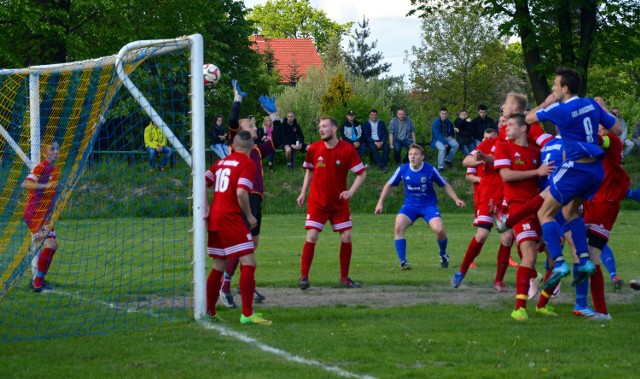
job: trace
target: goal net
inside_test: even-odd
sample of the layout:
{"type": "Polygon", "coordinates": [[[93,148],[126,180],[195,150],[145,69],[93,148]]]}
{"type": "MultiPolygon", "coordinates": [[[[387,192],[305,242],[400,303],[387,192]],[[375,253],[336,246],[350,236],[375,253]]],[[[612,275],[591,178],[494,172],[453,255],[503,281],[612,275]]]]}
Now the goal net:
{"type": "Polygon", "coordinates": [[[116,55],[87,61],[0,71],[0,340],[43,338],[103,333],[107,331],[137,329],[156,323],[202,316],[204,307],[204,219],[204,133],[202,63],[202,36],[195,35],[171,40],[141,41],[128,44],[116,55]],[[37,182],[42,179],[32,174],[53,141],[61,148],[54,164],[58,177],[58,185],[50,191],[51,204],[40,225],[50,225],[52,230],[42,227],[36,232],[28,226],[31,192],[22,185],[28,176],[37,182]],[[145,150],[144,130],[152,122],[162,130],[173,153],[155,156],[155,171],[150,171],[149,153],[145,150]],[[44,272],[38,262],[47,247],[42,233],[55,233],[58,246],[49,263],[41,292],[33,291],[33,279],[44,272]],[[165,172],[158,170],[158,164],[168,156],[165,172]]]}

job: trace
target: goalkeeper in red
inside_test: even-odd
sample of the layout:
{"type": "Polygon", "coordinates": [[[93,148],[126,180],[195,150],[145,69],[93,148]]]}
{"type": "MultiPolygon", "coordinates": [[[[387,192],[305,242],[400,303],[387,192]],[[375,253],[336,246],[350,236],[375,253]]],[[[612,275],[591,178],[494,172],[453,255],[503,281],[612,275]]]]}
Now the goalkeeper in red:
{"type": "Polygon", "coordinates": [[[251,133],[247,131],[239,131],[233,139],[233,153],[223,159],[218,160],[205,174],[207,186],[215,188],[208,218],[208,255],[213,258],[214,264],[207,281],[207,313],[216,320],[221,321],[215,307],[219,297],[224,272],[229,258],[238,256],[241,264],[240,277],[240,286],[242,301],[242,314],[239,321],[243,324],[271,325],[271,321],[263,318],[261,314],[253,312],[253,296],[255,288],[255,279],[256,259],[254,253],[254,244],[250,231],[256,227],[258,221],[251,213],[249,197],[254,185],[257,167],[249,157],[254,144],[251,133]]]}
{"type": "Polygon", "coordinates": [[[58,143],[53,141],[46,147],[44,160],[37,165],[33,169],[22,183],[21,187],[29,191],[23,217],[33,236],[32,245],[40,244],[43,239],[43,250],[32,258],[32,268],[34,272],[34,278],[31,285],[33,291],[38,292],[50,289],[45,277],[58,246],[56,239],[56,233],[50,221],[56,199],[56,189],[58,184],[59,170],[55,165],[59,157],[60,147],[58,143]]]}

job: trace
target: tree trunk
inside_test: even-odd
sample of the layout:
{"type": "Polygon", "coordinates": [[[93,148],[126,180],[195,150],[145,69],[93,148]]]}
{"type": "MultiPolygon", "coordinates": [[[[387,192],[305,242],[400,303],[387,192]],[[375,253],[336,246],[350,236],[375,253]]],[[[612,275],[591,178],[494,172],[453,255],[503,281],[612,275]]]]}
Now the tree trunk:
{"type": "Polygon", "coordinates": [[[593,47],[593,43],[596,30],[597,14],[596,0],[584,0],[581,4],[580,13],[581,11],[580,22],[580,48],[578,53],[577,66],[583,76],[583,80],[578,93],[579,96],[585,96],[588,79],[588,70],[591,54],[593,47]]]}
{"type": "Polygon", "coordinates": [[[515,3],[515,18],[519,28],[519,34],[521,41],[524,54],[524,62],[527,72],[534,94],[535,99],[538,104],[544,101],[550,92],[550,89],[545,75],[538,72],[538,68],[541,63],[540,51],[535,42],[536,38],[531,21],[531,13],[530,15],[528,0],[517,0],[515,3]]]}

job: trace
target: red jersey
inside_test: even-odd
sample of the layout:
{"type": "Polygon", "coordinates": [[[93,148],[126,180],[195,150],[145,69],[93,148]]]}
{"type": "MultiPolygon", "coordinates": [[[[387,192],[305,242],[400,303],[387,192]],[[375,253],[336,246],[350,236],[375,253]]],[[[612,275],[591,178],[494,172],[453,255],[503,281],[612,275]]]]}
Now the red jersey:
{"type": "Polygon", "coordinates": [[[594,196],[591,201],[596,202],[622,201],[626,196],[627,191],[630,186],[630,180],[628,175],[622,166],[622,159],[623,143],[615,134],[607,134],[611,143],[608,148],[604,149],[605,155],[603,160],[604,174],[604,178],[598,191],[594,196]]]}
{"type": "MultiPolygon", "coordinates": [[[[466,175],[470,175],[472,174],[481,179],[482,182],[482,177],[484,172],[484,168],[485,164],[484,163],[474,167],[468,167],[466,171],[466,175]]],[[[479,182],[475,182],[473,183],[474,205],[479,203],[480,201],[480,184],[479,182]]]]}
{"type": "MultiPolygon", "coordinates": [[[[545,132],[540,123],[535,123],[530,125],[530,128],[527,136],[528,146],[536,146],[541,149],[547,142],[553,138],[553,136],[545,132]]],[[[507,141],[506,130],[506,124],[504,124],[499,127],[499,136],[500,141],[507,141]]]]}
{"type": "MultiPolygon", "coordinates": [[[[256,166],[257,167],[255,180],[253,181],[254,185],[251,193],[263,197],[264,189],[264,172],[262,162],[263,157],[268,155],[275,151],[275,150],[272,140],[266,140],[257,145],[254,145],[249,156],[256,166]]],[[[234,137],[237,133],[239,129],[230,129],[230,139],[232,142],[234,137]]],[[[233,151],[233,147],[231,145],[229,150],[233,151]]]]}
{"type": "MultiPolygon", "coordinates": [[[[495,169],[493,165],[484,164],[484,170],[482,175],[482,179],[480,183],[480,202],[487,202],[490,200],[494,200],[494,204],[501,204],[503,196],[502,184],[502,180],[498,173],[495,169]]],[[[471,152],[472,156],[476,156],[477,151],[480,151],[487,155],[493,155],[495,150],[495,145],[498,141],[499,137],[487,138],[477,146],[475,151],[471,152]]]]}
{"type": "Polygon", "coordinates": [[[318,141],[310,145],[303,164],[303,168],[309,170],[313,170],[313,175],[309,197],[308,206],[327,211],[338,209],[341,205],[348,204],[348,200],[342,200],[339,197],[342,192],[347,190],[347,174],[349,170],[358,175],[362,174],[366,169],[357,153],[356,149],[350,144],[342,140],[338,140],[337,146],[328,149],[324,141],[318,141]]]}
{"type": "Polygon", "coordinates": [[[255,164],[246,154],[235,152],[228,156],[219,160],[206,171],[205,176],[207,187],[214,186],[214,193],[210,211],[208,226],[208,231],[217,231],[240,230],[245,229],[247,233],[249,232],[244,222],[242,209],[240,207],[237,197],[237,189],[242,188],[251,193],[257,169],[255,164]]]}
{"type": "MultiPolygon", "coordinates": [[[[23,216],[30,228],[31,232],[37,232],[50,216],[54,208],[55,202],[56,189],[35,189],[29,190],[28,197],[23,216]]],[[[26,180],[32,181],[38,184],[45,185],[50,182],[54,182],[58,181],[59,175],[59,169],[53,166],[45,159],[37,165],[26,178],[26,180]]]]}
{"type": "MultiPolygon", "coordinates": [[[[516,145],[513,141],[497,142],[494,157],[494,166],[497,171],[503,168],[508,168],[515,171],[525,171],[534,170],[538,168],[540,164],[540,150],[536,147],[531,145],[527,146],[516,145]]],[[[536,196],[540,191],[538,184],[538,177],[523,180],[504,182],[504,195],[509,205],[515,202],[524,202],[536,196]]]]}

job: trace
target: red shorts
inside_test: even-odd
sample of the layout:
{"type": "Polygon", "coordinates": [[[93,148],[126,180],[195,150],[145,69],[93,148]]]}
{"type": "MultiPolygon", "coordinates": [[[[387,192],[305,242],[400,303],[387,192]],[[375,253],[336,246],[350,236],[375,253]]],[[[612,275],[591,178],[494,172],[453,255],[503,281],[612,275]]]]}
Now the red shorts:
{"type": "Polygon", "coordinates": [[[595,202],[587,201],[583,203],[584,211],[583,215],[585,224],[589,234],[595,234],[608,241],[610,236],[610,232],[617,218],[620,208],[620,201],[600,202],[595,202]]]}
{"type": "Polygon", "coordinates": [[[222,259],[234,256],[243,256],[254,252],[254,246],[251,233],[246,230],[244,231],[208,231],[208,247],[207,251],[209,256],[222,259]]]}
{"type": "Polygon", "coordinates": [[[323,210],[316,208],[309,207],[307,211],[307,218],[305,224],[305,229],[314,229],[322,231],[327,220],[331,223],[333,232],[338,232],[352,229],[352,224],[350,210],[347,204],[346,205],[330,211],[323,210]]]}
{"type": "Polygon", "coordinates": [[[30,219],[26,219],[25,217],[25,221],[30,230],[32,234],[34,239],[39,240],[46,238],[56,238],[57,235],[54,229],[49,225],[51,224],[43,223],[41,219],[36,220],[30,219]]]}
{"type": "MultiPolygon", "coordinates": [[[[491,199],[484,199],[476,205],[476,216],[474,220],[474,226],[483,225],[489,226],[489,227],[493,225],[494,221],[492,204],[493,204],[491,199]]],[[[500,203],[503,201],[500,199],[500,203]]]]}
{"type": "Polygon", "coordinates": [[[542,234],[541,227],[536,215],[532,215],[515,224],[513,228],[517,246],[520,246],[521,243],[525,241],[532,241],[539,242],[540,238],[542,234]]]}

